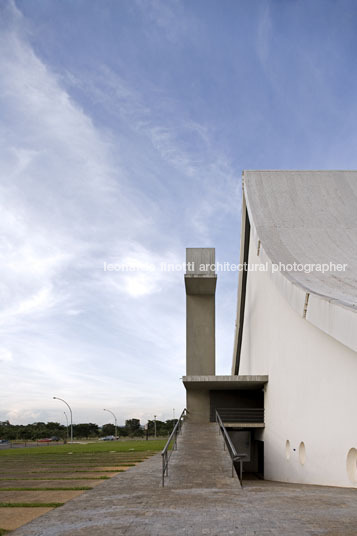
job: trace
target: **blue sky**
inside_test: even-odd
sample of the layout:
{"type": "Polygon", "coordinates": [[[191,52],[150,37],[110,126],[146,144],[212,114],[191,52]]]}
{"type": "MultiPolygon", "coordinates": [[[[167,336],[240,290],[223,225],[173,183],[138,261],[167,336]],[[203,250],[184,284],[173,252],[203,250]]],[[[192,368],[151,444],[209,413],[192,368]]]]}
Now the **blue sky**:
{"type": "MultiPolygon", "coordinates": [[[[215,247],[217,261],[239,262],[241,175],[242,169],[356,169],[356,133],[357,91],[356,48],[357,5],[355,1],[173,0],[0,0],[0,193],[1,197],[0,362],[2,378],[0,418],[16,423],[53,420],[64,422],[63,406],[51,398],[55,395],[65,399],[72,405],[74,422],[109,422],[103,408],[114,410],[120,423],[130,417],[167,419],[184,407],[185,394],[179,378],[185,373],[185,298],[182,272],[104,272],[103,262],[183,263],[186,247],[215,247]]],[[[233,344],[237,282],[236,273],[220,273],[217,290],[217,373],[230,373],[233,344]]]]}

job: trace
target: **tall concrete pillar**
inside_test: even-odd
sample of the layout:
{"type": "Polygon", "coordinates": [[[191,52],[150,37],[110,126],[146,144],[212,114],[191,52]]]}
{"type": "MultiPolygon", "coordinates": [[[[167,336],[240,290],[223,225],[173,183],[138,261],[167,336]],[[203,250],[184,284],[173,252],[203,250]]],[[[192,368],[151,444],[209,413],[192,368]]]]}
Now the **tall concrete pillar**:
{"type": "MultiPolygon", "coordinates": [[[[187,268],[185,276],[186,298],[186,376],[200,376],[215,375],[215,293],[217,277],[214,269],[215,259],[215,248],[186,248],[186,260],[187,268]]],[[[205,391],[193,391],[187,391],[187,406],[190,420],[196,422],[209,422],[209,393],[205,391]]]]}

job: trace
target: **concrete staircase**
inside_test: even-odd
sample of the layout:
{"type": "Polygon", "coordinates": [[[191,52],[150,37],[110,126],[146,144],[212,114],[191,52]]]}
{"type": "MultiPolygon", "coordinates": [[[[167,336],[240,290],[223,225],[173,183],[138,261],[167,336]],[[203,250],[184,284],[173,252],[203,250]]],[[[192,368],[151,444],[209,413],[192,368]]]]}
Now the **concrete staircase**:
{"type": "Polygon", "coordinates": [[[241,486],[235,471],[232,479],[232,464],[230,456],[227,451],[223,447],[223,439],[216,423],[199,424],[186,422],[183,427],[181,435],[178,438],[178,449],[173,452],[169,464],[169,476],[165,480],[165,487],[180,489],[233,489],[237,490],[241,486]]]}

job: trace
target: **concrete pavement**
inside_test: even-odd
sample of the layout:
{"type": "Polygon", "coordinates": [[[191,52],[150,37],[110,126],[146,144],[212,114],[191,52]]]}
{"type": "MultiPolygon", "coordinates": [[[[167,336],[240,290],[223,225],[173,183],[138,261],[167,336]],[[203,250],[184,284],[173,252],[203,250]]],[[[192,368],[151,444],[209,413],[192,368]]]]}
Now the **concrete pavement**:
{"type": "Polygon", "coordinates": [[[101,534],[108,536],[158,536],[181,535],[189,536],[208,535],[230,535],[249,536],[258,535],[305,536],[309,535],[338,536],[357,536],[357,490],[276,483],[257,480],[247,481],[241,490],[237,478],[230,477],[231,465],[226,453],[222,448],[222,441],[217,433],[214,425],[203,426],[192,440],[199,446],[206,445],[198,456],[189,438],[193,431],[186,423],[177,451],[173,453],[169,479],[165,487],[161,487],[161,455],[156,455],[54,510],[13,532],[13,536],[97,536],[101,534]],[[210,439],[212,449],[206,444],[210,439]]]}

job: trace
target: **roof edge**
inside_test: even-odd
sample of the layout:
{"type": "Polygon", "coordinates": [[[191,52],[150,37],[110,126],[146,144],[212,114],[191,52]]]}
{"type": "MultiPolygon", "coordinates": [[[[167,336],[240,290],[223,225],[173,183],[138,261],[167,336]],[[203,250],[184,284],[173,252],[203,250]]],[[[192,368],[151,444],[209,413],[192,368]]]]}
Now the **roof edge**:
{"type": "MultiPolygon", "coordinates": [[[[295,311],[309,322],[319,329],[351,349],[357,352],[357,332],[355,328],[357,309],[353,306],[331,296],[319,294],[292,278],[290,274],[286,272],[276,272],[273,274],[269,270],[269,274],[278,289],[284,296],[295,311]]],[[[243,170],[242,177],[243,195],[250,223],[251,233],[254,237],[256,244],[260,241],[252,212],[244,178],[245,178],[245,172],[252,170],[243,170]]],[[[264,248],[264,244],[260,242],[260,254],[268,263],[272,264],[273,262],[269,254],[264,248]]],[[[241,242],[241,248],[245,246],[241,242]]],[[[301,171],[310,171],[308,170],[298,170],[301,171]]],[[[276,170],[284,172],[285,170],[276,170]]]]}

